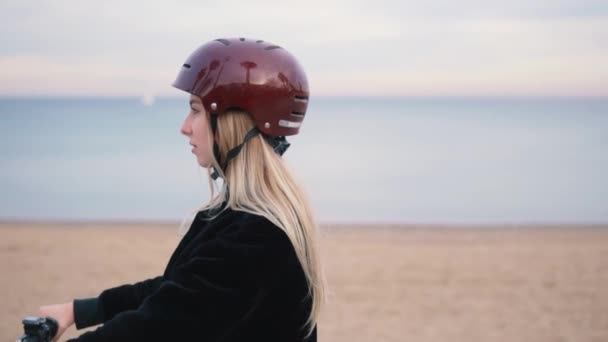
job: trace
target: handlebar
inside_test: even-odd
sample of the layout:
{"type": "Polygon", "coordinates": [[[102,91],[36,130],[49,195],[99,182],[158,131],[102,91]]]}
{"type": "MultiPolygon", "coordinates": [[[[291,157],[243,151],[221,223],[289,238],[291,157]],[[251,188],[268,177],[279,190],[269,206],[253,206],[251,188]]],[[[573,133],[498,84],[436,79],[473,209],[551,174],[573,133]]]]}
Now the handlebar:
{"type": "Polygon", "coordinates": [[[46,317],[26,316],[22,321],[24,328],[24,335],[17,339],[17,342],[48,342],[52,341],[58,330],[59,325],[57,321],[51,317],[46,317]]]}

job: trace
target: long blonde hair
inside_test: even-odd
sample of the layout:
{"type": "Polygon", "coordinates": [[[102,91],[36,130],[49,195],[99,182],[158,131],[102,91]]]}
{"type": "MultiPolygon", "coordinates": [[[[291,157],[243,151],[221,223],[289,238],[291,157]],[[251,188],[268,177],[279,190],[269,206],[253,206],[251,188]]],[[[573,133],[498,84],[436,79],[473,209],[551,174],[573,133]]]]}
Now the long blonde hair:
{"type": "MultiPolygon", "coordinates": [[[[295,180],[283,159],[276,153],[260,134],[247,141],[238,155],[229,161],[224,173],[214,157],[213,165],[224,181],[220,189],[211,176],[211,168],[209,168],[209,181],[212,199],[199,210],[214,208],[227,199],[230,208],[262,216],[266,218],[284,231],[291,241],[306,277],[309,291],[307,295],[312,296],[312,310],[305,324],[308,328],[308,337],[318,322],[322,306],[326,301],[326,282],[319,251],[319,232],[307,197],[295,180]]],[[[218,143],[222,160],[224,160],[228,151],[241,143],[246,135],[256,124],[248,113],[234,108],[218,116],[217,128],[218,132],[218,143]]],[[[213,146],[212,134],[209,134],[209,146],[213,146]]]]}

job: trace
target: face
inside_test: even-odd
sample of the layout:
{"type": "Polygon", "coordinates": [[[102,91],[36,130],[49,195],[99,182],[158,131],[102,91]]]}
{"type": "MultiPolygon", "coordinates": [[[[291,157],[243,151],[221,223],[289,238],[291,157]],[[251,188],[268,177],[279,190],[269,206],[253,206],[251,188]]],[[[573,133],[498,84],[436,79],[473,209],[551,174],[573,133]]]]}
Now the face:
{"type": "Polygon", "coordinates": [[[185,119],[181,128],[180,132],[189,138],[189,142],[192,147],[192,152],[196,157],[199,165],[206,168],[211,166],[212,158],[212,146],[209,146],[209,137],[211,133],[211,129],[208,121],[207,114],[201,100],[198,96],[192,95],[190,97],[190,111],[188,115],[185,119]]]}

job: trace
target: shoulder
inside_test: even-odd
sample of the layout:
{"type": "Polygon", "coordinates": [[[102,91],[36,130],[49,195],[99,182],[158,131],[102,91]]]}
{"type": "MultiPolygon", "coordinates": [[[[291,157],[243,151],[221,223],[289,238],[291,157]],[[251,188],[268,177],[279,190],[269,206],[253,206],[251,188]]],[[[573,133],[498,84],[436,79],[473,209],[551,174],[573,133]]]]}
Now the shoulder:
{"type": "Polygon", "coordinates": [[[219,234],[234,234],[238,233],[256,236],[281,236],[285,235],[284,230],[265,216],[237,209],[227,208],[214,218],[209,221],[209,225],[214,227],[219,234]]]}
{"type": "Polygon", "coordinates": [[[279,247],[292,247],[288,237],[283,228],[277,225],[264,216],[242,211],[234,210],[235,222],[231,229],[227,229],[225,234],[233,234],[254,242],[266,247],[274,247],[275,249],[279,247]]]}
{"type": "Polygon", "coordinates": [[[195,253],[198,257],[203,256],[205,260],[222,260],[226,262],[222,265],[223,270],[230,269],[230,264],[234,266],[233,270],[247,270],[242,274],[248,274],[259,281],[275,284],[291,284],[304,281],[301,265],[293,244],[286,232],[280,227],[264,216],[237,210],[228,209],[209,222],[208,233],[203,235],[195,253]]]}
{"type": "Polygon", "coordinates": [[[232,245],[238,248],[242,251],[246,251],[250,254],[257,251],[264,254],[283,252],[287,249],[293,248],[289,238],[283,229],[264,216],[244,211],[228,208],[210,220],[206,223],[205,232],[200,238],[208,241],[213,240],[232,245]]]}
{"type": "Polygon", "coordinates": [[[224,238],[238,245],[241,252],[237,254],[245,258],[241,260],[250,267],[251,271],[260,273],[254,277],[259,277],[264,274],[265,281],[284,284],[289,284],[303,280],[303,275],[301,265],[292,242],[285,231],[264,216],[240,211],[233,214],[239,217],[238,222],[232,229],[225,232],[224,238]]]}

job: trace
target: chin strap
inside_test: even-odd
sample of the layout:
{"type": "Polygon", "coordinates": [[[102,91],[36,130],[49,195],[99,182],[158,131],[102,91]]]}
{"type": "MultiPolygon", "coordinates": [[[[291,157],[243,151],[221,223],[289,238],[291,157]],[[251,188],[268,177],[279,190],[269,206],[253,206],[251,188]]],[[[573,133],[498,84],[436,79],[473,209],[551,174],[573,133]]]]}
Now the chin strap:
{"type": "MultiPolygon", "coordinates": [[[[215,137],[217,129],[217,113],[210,113],[211,122],[213,146],[213,150],[214,156],[216,161],[220,162],[220,156],[219,147],[216,141],[215,137]]],[[[211,175],[212,179],[215,180],[219,177],[219,173],[218,172],[214,166],[211,166],[211,167],[213,171],[211,175]]]]}
{"type": "MultiPolygon", "coordinates": [[[[261,134],[266,141],[270,144],[275,152],[281,156],[289,148],[290,144],[284,136],[272,137],[260,131],[257,127],[253,127],[245,136],[242,143],[228,151],[226,158],[222,163],[219,148],[215,138],[213,140],[213,151],[215,158],[221,165],[222,170],[225,172],[229,161],[238,155],[246,142],[258,134],[261,134]]],[[[217,127],[217,114],[211,112],[211,125],[213,137],[216,135],[217,127]]],[[[213,171],[211,175],[212,179],[215,180],[220,177],[219,172],[212,166],[213,171]]]]}

